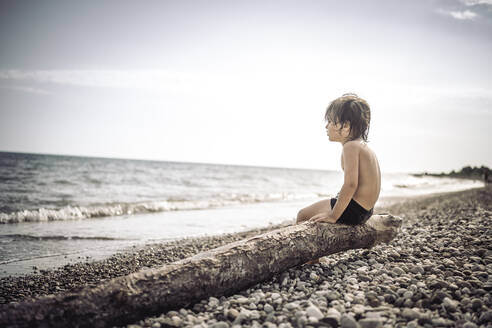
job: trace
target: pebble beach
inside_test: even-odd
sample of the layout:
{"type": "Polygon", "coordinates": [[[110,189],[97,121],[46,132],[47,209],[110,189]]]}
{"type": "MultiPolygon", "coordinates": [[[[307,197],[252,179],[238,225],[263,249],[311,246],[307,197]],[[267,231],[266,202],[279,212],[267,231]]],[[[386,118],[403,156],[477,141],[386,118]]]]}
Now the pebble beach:
{"type": "MultiPolygon", "coordinates": [[[[492,220],[492,186],[463,191],[415,198],[400,202],[384,209],[378,209],[377,213],[388,212],[403,218],[403,226],[398,236],[388,244],[379,245],[371,249],[357,249],[324,257],[320,264],[295,267],[238,293],[217,298],[211,297],[198,303],[128,324],[130,328],[145,327],[265,327],[269,328],[308,327],[469,327],[492,327],[492,220]]],[[[73,291],[146,268],[161,266],[228,243],[278,228],[278,224],[264,228],[233,234],[187,239],[137,248],[101,261],[75,263],[57,269],[37,271],[23,276],[12,276],[0,279],[0,303],[20,302],[43,295],[73,291]]]]}

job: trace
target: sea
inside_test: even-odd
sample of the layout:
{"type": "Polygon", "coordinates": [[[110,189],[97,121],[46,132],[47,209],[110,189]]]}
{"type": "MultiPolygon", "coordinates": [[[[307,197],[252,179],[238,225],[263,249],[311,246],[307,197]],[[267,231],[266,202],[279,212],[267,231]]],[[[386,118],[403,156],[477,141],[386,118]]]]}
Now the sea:
{"type": "MultiPolygon", "coordinates": [[[[183,238],[230,233],[282,223],[293,223],[298,211],[314,202],[337,195],[343,181],[342,171],[262,167],[197,163],[85,157],[5,152],[0,152],[0,276],[20,275],[32,272],[34,267],[40,270],[52,268],[79,261],[90,261],[102,259],[119,252],[150,244],[165,242],[183,238]]],[[[483,186],[480,181],[424,176],[418,177],[408,173],[383,173],[381,194],[375,210],[405,198],[428,194],[461,190],[483,186]]]]}

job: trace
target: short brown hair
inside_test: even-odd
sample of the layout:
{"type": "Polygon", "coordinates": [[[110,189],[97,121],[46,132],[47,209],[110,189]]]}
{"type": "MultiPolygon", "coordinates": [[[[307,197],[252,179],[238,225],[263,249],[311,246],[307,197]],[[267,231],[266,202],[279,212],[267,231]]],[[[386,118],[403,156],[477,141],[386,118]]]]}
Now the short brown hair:
{"type": "Polygon", "coordinates": [[[367,142],[369,130],[371,114],[370,113],[370,108],[367,102],[353,93],[347,93],[332,101],[328,107],[325,114],[325,119],[327,122],[331,121],[342,126],[348,122],[350,125],[350,140],[354,140],[360,137],[367,142]]]}

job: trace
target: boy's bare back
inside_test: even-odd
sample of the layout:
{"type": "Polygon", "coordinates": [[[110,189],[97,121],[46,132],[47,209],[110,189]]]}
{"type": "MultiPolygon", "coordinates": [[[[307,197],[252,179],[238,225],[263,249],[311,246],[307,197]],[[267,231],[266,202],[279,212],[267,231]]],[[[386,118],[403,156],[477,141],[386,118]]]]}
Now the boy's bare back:
{"type": "Polygon", "coordinates": [[[344,153],[347,146],[357,151],[359,160],[358,167],[358,181],[357,188],[352,198],[368,211],[373,208],[379,197],[381,184],[381,175],[378,161],[375,153],[363,140],[353,140],[345,143],[343,147],[342,156],[342,170],[344,170],[344,153]]]}

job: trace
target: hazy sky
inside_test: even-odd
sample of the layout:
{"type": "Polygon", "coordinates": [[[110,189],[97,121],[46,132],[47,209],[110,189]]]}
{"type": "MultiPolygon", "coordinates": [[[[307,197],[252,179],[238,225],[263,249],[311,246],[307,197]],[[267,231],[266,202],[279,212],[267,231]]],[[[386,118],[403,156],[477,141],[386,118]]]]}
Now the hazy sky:
{"type": "Polygon", "coordinates": [[[384,171],[446,171],[468,165],[492,165],[492,0],[336,1],[182,1],[45,1],[0,0],[0,150],[10,151],[288,167],[340,169],[341,144],[329,142],[325,132],[324,113],[330,101],[346,92],[354,92],[368,101],[373,111],[369,139],[384,171]]]}

